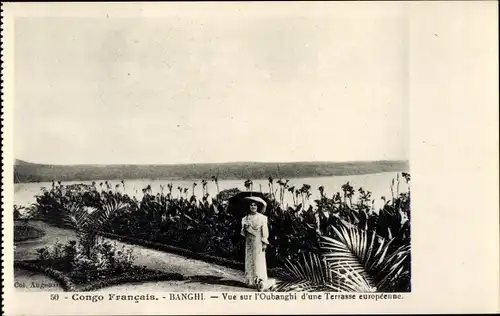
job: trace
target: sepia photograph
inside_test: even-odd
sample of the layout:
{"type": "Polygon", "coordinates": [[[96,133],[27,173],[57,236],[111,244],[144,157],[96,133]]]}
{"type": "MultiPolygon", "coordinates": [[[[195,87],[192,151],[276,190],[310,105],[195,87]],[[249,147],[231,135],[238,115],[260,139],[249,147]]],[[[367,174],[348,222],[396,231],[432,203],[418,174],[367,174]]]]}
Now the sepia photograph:
{"type": "MultiPolygon", "coordinates": [[[[427,58],[411,40],[416,34],[406,4],[369,5],[363,12],[348,6],[336,11],[333,5],[232,3],[196,3],[122,7],[78,3],[55,6],[33,4],[31,9],[10,19],[10,66],[9,114],[11,151],[3,177],[12,187],[12,203],[2,202],[12,221],[3,221],[2,230],[12,232],[11,260],[3,263],[12,268],[12,291],[16,297],[45,297],[46,304],[81,304],[92,303],[93,313],[110,314],[101,307],[105,302],[176,301],[321,301],[402,302],[416,291],[415,272],[424,275],[423,265],[415,265],[412,238],[435,238],[417,251],[437,260],[439,250],[431,245],[454,236],[430,234],[453,225],[454,215],[438,213],[434,209],[449,205],[450,195],[442,191],[439,206],[421,192],[434,187],[435,180],[426,180],[421,161],[441,167],[445,161],[429,152],[415,163],[415,146],[438,146],[413,132],[413,118],[423,120],[414,107],[417,93],[411,88],[419,74],[411,60],[427,58]],[[412,231],[412,209],[416,200],[419,219],[426,217],[431,226],[419,225],[419,231],[412,231]]],[[[439,119],[427,114],[428,134],[434,133],[430,126],[439,119]]],[[[431,30],[429,36],[436,41],[447,34],[431,30]]],[[[441,188],[456,180],[441,176],[441,188]]],[[[448,275],[444,271],[428,273],[429,278],[448,275]]],[[[457,115],[447,111],[450,125],[457,115]]]]}
{"type": "Polygon", "coordinates": [[[14,187],[15,280],[19,291],[69,290],[92,291],[99,289],[181,291],[256,291],[411,292],[411,213],[408,150],[408,27],[406,19],[396,16],[377,16],[361,19],[289,15],[280,17],[248,14],[222,20],[207,14],[199,17],[177,16],[170,19],[101,17],[97,18],[20,18],[15,21],[15,146],[14,187]]]}

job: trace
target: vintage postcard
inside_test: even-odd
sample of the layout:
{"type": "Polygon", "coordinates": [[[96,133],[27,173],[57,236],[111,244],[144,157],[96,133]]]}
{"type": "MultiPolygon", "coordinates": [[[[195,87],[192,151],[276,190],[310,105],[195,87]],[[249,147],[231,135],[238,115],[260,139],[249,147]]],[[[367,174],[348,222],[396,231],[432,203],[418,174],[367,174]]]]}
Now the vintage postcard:
{"type": "Polygon", "coordinates": [[[497,4],[493,2],[448,2],[438,3],[410,2],[326,2],[6,3],[2,7],[2,161],[3,304],[7,315],[292,314],[499,312],[498,159],[498,58],[497,4]]]}

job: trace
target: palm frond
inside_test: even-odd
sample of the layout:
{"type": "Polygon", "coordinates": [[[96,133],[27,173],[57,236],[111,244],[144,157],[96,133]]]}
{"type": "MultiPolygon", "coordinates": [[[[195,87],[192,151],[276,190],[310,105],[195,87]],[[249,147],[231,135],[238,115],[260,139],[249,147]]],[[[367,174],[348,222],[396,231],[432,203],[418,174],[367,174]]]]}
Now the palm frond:
{"type": "Polygon", "coordinates": [[[342,265],[342,269],[331,269],[332,273],[334,274],[337,279],[337,282],[344,292],[376,292],[376,288],[367,283],[367,280],[347,263],[342,265]],[[344,270],[344,273],[341,273],[340,270],[344,270]]]}
{"type": "Polygon", "coordinates": [[[92,226],[96,229],[100,229],[107,221],[113,214],[126,210],[127,204],[120,201],[112,200],[104,202],[101,208],[97,209],[91,213],[89,218],[92,223],[92,226]]]}
{"type": "Polygon", "coordinates": [[[375,288],[380,291],[385,289],[388,285],[390,281],[398,277],[403,272],[402,268],[407,259],[410,252],[410,245],[405,245],[391,251],[391,247],[394,239],[387,241],[379,237],[373,232],[371,235],[366,231],[353,227],[331,227],[335,234],[335,238],[323,236],[320,242],[321,248],[324,252],[323,256],[327,262],[329,268],[337,274],[341,271],[350,275],[352,281],[359,285],[365,284],[369,288],[375,288]],[[359,278],[363,279],[362,283],[359,278]]]}
{"type": "Polygon", "coordinates": [[[279,271],[277,275],[279,280],[273,290],[279,292],[288,292],[292,291],[299,292],[374,292],[375,289],[367,283],[364,277],[360,275],[345,262],[341,267],[346,271],[350,271],[349,274],[344,273],[340,273],[338,269],[333,269],[329,268],[327,261],[320,255],[313,253],[302,254],[301,260],[292,261],[288,260],[284,269],[279,271]]]}
{"type": "Polygon", "coordinates": [[[69,227],[73,229],[77,232],[78,238],[80,243],[85,250],[86,254],[90,255],[91,251],[98,241],[99,237],[99,233],[112,215],[118,212],[125,210],[128,205],[122,202],[112,199],[105,202],[100,208],[90,207],[84,207],[79,204],[72,204],[62,212],[63,222],[69,227]]]}
{"type": "Polygon", "coordinates": [[[82,205],[78,204],[71,204],[69,208],[62,213],[62,220],[65,225],[73,229],[77,230],[88,225],[88,214],[86,209],[82,205]]]}
{"type": "Polygon", "coordinates": [[[285,264],[285,268],[279,271],[277,276],[279,280],[273,290],[283,292],[296,291],[306,291],[310,292],[323,291],[331,291],[331,287],[333,287],[332,278],[326,263],[318,254],[312,253],[303,253],[300,260],[295,261],[287,260],[285,264]]]}

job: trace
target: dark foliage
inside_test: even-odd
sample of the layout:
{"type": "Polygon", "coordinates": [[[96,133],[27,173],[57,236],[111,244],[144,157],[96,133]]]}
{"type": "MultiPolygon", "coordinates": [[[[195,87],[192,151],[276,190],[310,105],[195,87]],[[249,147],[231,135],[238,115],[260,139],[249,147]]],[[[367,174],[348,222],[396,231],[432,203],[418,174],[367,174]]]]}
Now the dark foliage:
{"type": "Polygon", "coordinates": [[[123,248],[119,249],[109,242],[100,242],[93,246],[92,253],[87,253],[84,248],[74,240],[70,240],[67,244],[61,244],[57,241],[50,247],[37,248],[39,262],[51,267],[68,275],[74,283],[79,284],[111,277],[119,276],[132,271],[135,273],[141,273],[141,268],[134,267],[132,264],[133,259],[132,250],[123,248]]]}
{"type": "MultiPolygon", "coordinates": [[[[66,224],[61,220],[62,213],[72,212],[76,205],[108,211],[108,218],[100,232],[123,238],[138,244],[150,243],[149,246],[159,249],[164,245],[170,251],[193,257],[203,258],[226,265],[240,266],[244,259],[244,244],[240,235],[240,219],[228,211],[225,201],[221,198],[210,203],[204,195],[201,200],[193,196],[189,198],[180,194],[177,198],[172,198],[172,189],[169,185],[169,193],[152,194],[150,185],[143,190],[144,194],[140,201],[125,194],[113,191],[107,184],[98,188],[94,184],[90,186],[54,184],[52,188],[37,196],[37,203],[34,208],[38,217],[63,228],[66,224]],[[228,261],[223,263],[218,257],[228,261]]],[[[279,180],[275,182],[270,176],[270,203],[266,211],[270,233],[270,244],[266,254],[269,268],[285,267],[287,263],[301,259],[304,253],[320,254],[319,242],[323,236],[335,236],[335,228],[346,226],[375,234],[379,238],[389,241],[387,251],[391,253],[402,247],[410,245],[410,192],[399,193],[397,188],[390,199],[386,199],[384,206],[379,211],[374,211],[371,193],[359,187],[357,200],[353,201],[355,190],[348,182],[342,186],[342,191],[328,198],[322,187],[318,188],[321,194],[314,208],[309,202],[311,187],[305,184],[299,190],[288,186],[288,181],[279,180]],[[283,205],[283,194],[292,194],[296,202],[293,207],[283,205]]],[[[393,291],[409,291],[410,255],[402,264],[405,272],[389,287],[393,291]]],[[[410,175],[403,172],[403,176],[391,184],[391,190],[403,179],[410,182],[410,175]]]]}
{"type": "Polygon", "coordinates": [[[36,239],[43,237],[45,234],[45,232],[39,229],[30,226],[25,224],[16,224],[14,227],[14,242],[19,242],[36,239]]]}

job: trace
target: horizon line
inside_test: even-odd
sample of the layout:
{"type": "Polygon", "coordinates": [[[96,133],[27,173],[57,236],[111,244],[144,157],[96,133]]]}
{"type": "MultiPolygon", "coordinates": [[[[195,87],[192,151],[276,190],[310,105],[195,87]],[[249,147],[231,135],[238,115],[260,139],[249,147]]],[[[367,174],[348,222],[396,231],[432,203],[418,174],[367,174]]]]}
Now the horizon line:
{"type": "Polygon", "coordinates": [[[202,162],[180,163],[111,163],[101,163],[79,164],[56,164],[35,162],[22,159],[15,158],[14,164],[19,161],[30,164],[40,165],[61,166],[130,166],[171,166],[194,165],[226,164],[283,164],[306,163],[358,163],[381,162],[404,162],[409,163],[409,159],[386,159],[364,160],[344,160],[340,161],[328,160],[312,160],[308,161],[304,160],[300,161],[286,161],[288,162],[280,161],[235,161],[213,162],[202,162]]]}

